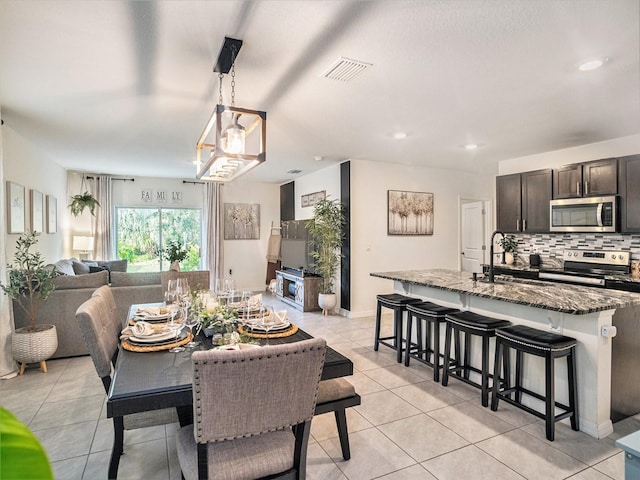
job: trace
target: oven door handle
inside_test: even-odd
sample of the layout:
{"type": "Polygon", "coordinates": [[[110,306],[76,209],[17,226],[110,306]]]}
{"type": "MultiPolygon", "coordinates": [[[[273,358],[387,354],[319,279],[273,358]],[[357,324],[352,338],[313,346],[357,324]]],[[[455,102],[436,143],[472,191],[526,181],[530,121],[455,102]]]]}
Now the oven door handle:
{"type": "Polygon", "coordinates": [[[605,286],[605,282],[604,278],[578,277],[572,275],[568,275],[559,273],[543,272],[539,272],[539,280],[552,280],[570,282],[575,284],[579,284],[599,286],[605,286]]]}
{"type": "Polygon", "coordinates": [[[599,202],[597,208],[597,215],[596,213],[597,218],[597,222],[599,227],[602,227],[603,225],[603,202],[599,202]]]}

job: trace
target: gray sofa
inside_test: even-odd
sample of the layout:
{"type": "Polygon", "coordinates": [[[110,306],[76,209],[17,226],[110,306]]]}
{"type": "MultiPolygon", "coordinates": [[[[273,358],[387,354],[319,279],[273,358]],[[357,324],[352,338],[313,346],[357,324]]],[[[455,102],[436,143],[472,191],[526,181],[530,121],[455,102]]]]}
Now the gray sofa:
{"type": "MultiPolygon", "coordinates": [[[[99,272],[76,275],[63,275],[55,278],[56,289],[47,300],[39,305],[38,324],[56,324],[58,339],[58,349],[52,358],[86,355],[88,351],[76,321],[75,314],[78,307],[85,301],[89,299],[96,288],[109,284],[109,276],[111,276],[111,287],[118,309],[117,315],[124,321],[126,317],[129,306],[134,303],[142,303],[161,302],[163,298],[160,272],[142,273],[130,273],[104,270],[99,272]]],[[[28,318],[22,309],[14,303],[14,316],[16,329],[28,325],[28,318]]]]}

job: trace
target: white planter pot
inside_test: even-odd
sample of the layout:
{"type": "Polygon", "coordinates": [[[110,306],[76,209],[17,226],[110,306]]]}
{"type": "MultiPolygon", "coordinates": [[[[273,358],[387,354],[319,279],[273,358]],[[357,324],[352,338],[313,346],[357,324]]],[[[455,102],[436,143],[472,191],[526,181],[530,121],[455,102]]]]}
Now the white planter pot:
{"type": "Polygon", "coordinates": [[[318,303],[319,307],[323,310],[323,314],[326,315],[330,312],[332,313],[337,303],[337,299],[336,294],[324,294],[320,293],[318,297],[318,303]]]}
{"type": "Polygon", "coordinates": [[[21,364],[20,373],[22,375],[27,364],[32,363],[38,363],[45,374],[47,370],[45,360],[51,357],[57,349],[58,343],[56,327],[53,325],[40,325],[41,330],[33,332],[26,331],[28,327],[23,327],[16,330],[12,335],[12,350],[13,358],[21,364]]]}
{"type": "Polygon", "coordinates": [[[180,270],[180,262],[176,261],[170,263],[170,271],[175,271],[179,272],[180,270]]]}
{"type": "Polygon", "coordinates": [[[513,252],[505,252],[505,260],[506,264],[510,265],[514,263],[514,256],[513,252]]]}

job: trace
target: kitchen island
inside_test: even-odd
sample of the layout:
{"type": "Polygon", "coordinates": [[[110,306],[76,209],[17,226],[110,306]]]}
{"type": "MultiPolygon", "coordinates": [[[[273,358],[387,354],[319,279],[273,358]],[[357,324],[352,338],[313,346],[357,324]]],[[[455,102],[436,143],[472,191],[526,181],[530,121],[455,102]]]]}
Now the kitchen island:
{"type": "MultiPolygon", "coordinates": [[[[531,280],[497,277],[496,284],[473,280],[470,273],[440,269],[370,273],[372,276],[394,281],[394,288],[397,292],[429,300],[439,304],[498,318],[540,329],[545,329],[576,338],[578,342],[577,353],[579,418],[581,431],[597,438],[607,437],[613,430],[610,414],[611,404],[611,339],[602,335],[603,327],[613,326],[613,316],[617,309],[627,309],[640,306],[640,294],[531,280]]],[[[542,358],[525,356],[524,387],[544,393],[544,367],[542,358]]],[[[556,400],[567,404],[566,362],[556,362],[556,400]]],[[[526,399],[536,410],[542,407],[535,399],[526,399]]],[[[480,348],[474,344],[474,352],[480,348]]]]}

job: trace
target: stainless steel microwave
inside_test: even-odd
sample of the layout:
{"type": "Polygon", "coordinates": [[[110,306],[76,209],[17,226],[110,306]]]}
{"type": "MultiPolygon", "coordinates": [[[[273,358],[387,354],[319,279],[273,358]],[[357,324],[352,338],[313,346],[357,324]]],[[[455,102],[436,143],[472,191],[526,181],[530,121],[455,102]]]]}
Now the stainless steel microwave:
{"type": "Polygon", "coordinates": [[[571,199],[551,200],[550,205],[550,232],[617,232],[617,212],[618,208],[616,196],[606,196],[604,197],[576,198],[571,199]]]}

